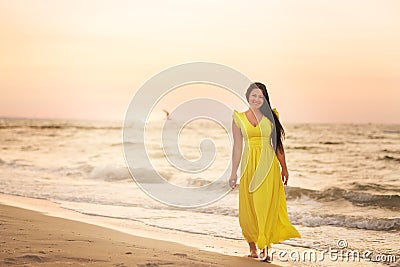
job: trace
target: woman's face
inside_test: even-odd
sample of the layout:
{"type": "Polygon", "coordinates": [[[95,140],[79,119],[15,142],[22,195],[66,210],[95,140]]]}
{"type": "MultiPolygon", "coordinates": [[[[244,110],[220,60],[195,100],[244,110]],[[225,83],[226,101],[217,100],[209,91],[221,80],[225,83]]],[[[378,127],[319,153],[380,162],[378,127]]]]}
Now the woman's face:
{"type": "Polygon", "coordinates": [[[250,92],[249,99],[248,99],[250,107],[253,109],[260,109],[264,102],[264,96],[261,90],[257,88],[255,88],[250,92]]]}

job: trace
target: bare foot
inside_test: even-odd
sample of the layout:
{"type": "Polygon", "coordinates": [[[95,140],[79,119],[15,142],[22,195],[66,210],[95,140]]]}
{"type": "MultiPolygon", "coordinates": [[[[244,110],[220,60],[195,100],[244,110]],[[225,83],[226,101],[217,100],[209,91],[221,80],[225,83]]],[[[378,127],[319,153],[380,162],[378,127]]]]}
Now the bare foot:
{"type": "Polygon", "coordinates": [[[254,242],[250,242],[252,243],[249,243],[250,255],[247,256],[253,258],[258,258],[257,250],[256,246],[254,242]]]}
{"type": "Polygon", "coordinates": [[[260,260],[270,262],[271,260],[271,259],[268,255],[268,248],[263,248],[265,249],[261,250],[260,254],[256,256],[260,259],[260,260]]]}
{"type": "Polygon", "coordinates": [[[250,255],[247,256],[253,258],[258,258],[258,256],[257,251],[253,250],[254,251],[250,251],[250,255]]]}

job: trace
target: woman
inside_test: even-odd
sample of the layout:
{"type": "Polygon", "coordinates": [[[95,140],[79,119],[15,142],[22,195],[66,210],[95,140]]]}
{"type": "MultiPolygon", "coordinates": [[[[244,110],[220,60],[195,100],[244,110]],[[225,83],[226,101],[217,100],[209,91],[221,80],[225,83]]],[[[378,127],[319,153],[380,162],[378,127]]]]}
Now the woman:
{"type": "Polygon", "coordinates": [[[241,176],[239,188],[239,221],[243,235],[250,247],[250,257],[258,257],[263,260],[268,259],[268,248],[271,248],[271,243],[278,243],[289,238],[300,237],[299,233],[291,224],[288,217],[284,190],[283,185],[287,185],[289,174],[287,169],[282,141],[284,137],[284,129],[279,121],[277,109],[271,110],[268,93],[264,84],[256,82],[250,85],[246,93],[246,97],[250,107],[247,111],[239,113],[235,109],[233,114],[232,129],[234,141],[232,157],[232,171],[229,183],[232,188],[236,188],[238,167],[241,160],[241,176]],[[242,156],[243,140],[245,144],[242,156]],[[257,246],[261,250],[257,254],[257,246]]]}

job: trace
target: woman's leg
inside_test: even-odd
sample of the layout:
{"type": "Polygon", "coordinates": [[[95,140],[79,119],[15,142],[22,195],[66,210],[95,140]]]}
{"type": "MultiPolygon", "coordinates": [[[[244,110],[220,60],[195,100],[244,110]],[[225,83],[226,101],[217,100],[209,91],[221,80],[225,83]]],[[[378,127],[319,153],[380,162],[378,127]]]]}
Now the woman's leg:
{"type": "Polygon", "coordinates": [[[257,253],[257,249],[255,244],[256,243],[253,242],[249,243],[250,254],[249,257],[257,258],[258,257],[257,253]]]}

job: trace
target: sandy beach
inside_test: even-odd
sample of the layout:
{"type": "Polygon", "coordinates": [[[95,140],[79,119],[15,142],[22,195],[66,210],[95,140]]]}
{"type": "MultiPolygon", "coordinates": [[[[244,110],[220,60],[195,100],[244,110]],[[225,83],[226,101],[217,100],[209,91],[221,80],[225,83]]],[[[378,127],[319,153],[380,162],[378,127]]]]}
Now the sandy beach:
{"type": "Polygon", "coordinates": [[[268,263],[261,262],[241,256],[230,256],[201,250],[176,243],[141,237],[86,223],[57,217],[49,216],[39,212],[1,204],[0,208],[1,220],[1,248],[0,253],[1,265],[18,266],[38,266],[94,265],[99,266],[266,266],[278,266],[268,263]]]}

